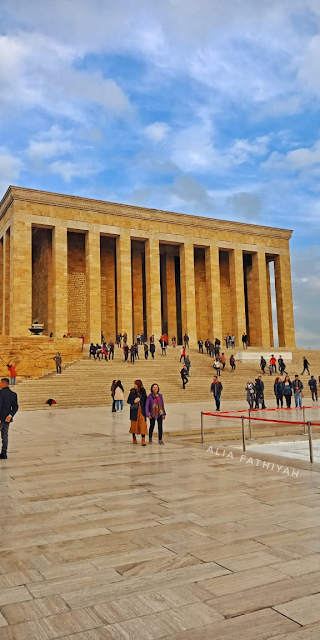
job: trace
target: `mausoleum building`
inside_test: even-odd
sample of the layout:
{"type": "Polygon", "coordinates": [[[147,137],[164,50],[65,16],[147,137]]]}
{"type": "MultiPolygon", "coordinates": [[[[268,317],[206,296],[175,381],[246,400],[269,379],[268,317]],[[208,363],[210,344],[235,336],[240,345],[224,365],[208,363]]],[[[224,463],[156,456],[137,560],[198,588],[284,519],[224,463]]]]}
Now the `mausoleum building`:
{"type": "Polygon", "coordinates": [[[281,347],[293,348],[295,344],[289,246],[291,231],[281,229],[174,213],[10,186],[0,203],[0,267],[2,274],[0,294],[0,323],[2,335],[15,337],[29,336],[29,328],[34,320],[44,324],[46,336],[52,332],[57,339],[69,332],[73,337],[84,335],[86,342],[99,342],[102,330],[106,340],[115,339],[116,333],[127,332],[129,341],[138,333],[158,338],[164,332],[181,340],[184,332],[188,333],[192,345],[200,338],[223,338],[229,333],[235,335],[239,346],[243,332],[248,334],[250,346],[270,347],[274,345],[270,276],[270,263],[274,263],[276,308],[279,343],[281,347]]]}

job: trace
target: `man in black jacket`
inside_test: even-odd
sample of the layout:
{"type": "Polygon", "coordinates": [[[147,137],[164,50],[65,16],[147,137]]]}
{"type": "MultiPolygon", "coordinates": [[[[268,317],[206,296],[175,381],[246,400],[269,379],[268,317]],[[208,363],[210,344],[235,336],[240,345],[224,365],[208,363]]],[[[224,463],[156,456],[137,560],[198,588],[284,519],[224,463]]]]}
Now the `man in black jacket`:
{"type": "Polygon", "coordinates": [[[18,410],[17,394],[9,388],[9,380],[6,378],[2,378],[0,382],[0,427],[2,443],[2,450],[0,456],[1,459],[6,459],[7,457],[8,437],[9,425],[18,410]]]}
{"type": "Polygon", "coordinates": [[[264,383],[260,375],[255,381],[255,408],[258,409],[260,408],[260,402],[262,405],[262,409],[266,408],[265,404],[264,395],[264,383]]]}

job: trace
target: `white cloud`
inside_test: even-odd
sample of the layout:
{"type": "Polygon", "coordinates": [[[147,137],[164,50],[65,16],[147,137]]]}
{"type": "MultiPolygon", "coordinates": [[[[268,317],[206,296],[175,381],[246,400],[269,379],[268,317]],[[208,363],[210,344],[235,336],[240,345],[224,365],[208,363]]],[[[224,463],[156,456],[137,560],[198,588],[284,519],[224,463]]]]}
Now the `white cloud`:
{"type": "Polygon", "coordinates": [[[4,148],[0,147],[0,187],[1,193],[5,192],[10,184],[17,184],[21,172],[23,168],[23,163],[19,158],[14,156],[4,148]]]}
{"type": "Polygon", "coordinates": [[[170,128],[167,123],[163,122],[156,122],[149,125],[145,128],[144,132],[147,138],[154,142],[160,142],[166,138],[170,130],[170,128]]]}
{"type": "Polygon", "coordinates": [[[54,174],[59,175],[65,182],[69,182],[75,178],[85,178],[92,175],[99,173],[103,168],[98,163],[90,164],[85,161],[81,162],[75,162],[69,161],[57,160],[48,165],[49,171],[54,174]]]}
{"type": "Polygon", "coordinates": [[[268,159],[262,166],[267,169],[297,172],[309,171],[315,169],[319,169],[320,165],[320,139],[311,148],[303,147],[286,152],[288,153],[282,154],[277,152],[273,152],[268,159]]]}
{"type": "Polygon", "coordinates": [[[315,246],[306,248],[300,251],[292,251],[291,258],[293,292],[295,304],[295,325],[297,346],[315,348],[320,348],[319,318],[320,314],[320,246],[315,246]]]}

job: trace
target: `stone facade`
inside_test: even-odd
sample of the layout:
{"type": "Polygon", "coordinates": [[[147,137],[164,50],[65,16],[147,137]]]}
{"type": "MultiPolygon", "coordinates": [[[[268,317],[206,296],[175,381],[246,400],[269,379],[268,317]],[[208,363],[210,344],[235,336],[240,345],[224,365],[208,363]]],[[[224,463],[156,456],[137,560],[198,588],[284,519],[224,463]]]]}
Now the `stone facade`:
{"type": "Polygon", "coordinates": [[[0,288],[0,322],[2,336],[26,336],[33,320],[44,323],[47,336],[51,331],[58,338],[69,332],[74,336],[84,335],[87,342],[100,341],[101,330],[107,340],[114,339],[117,332],[127,332],[130,342],[137,333],[160,335],[163,331],[180,339],[186,331],[193,345],[200,338],[224,338],[227,333],[234,333],[239,345],[243,331],[249,335],[249,344],[253,346],[273,347],[273,329],[269,264],[274,262],[278,328],[280,346],[291,348],[295,346],[289,246],[291,231],[147,209],[14,187],[10,187],[0,203],[0,267],[3,276],[0,288]]]}
{"type": "Polygon", "coordinates": [[[52,339],[42,336],[33,336],[22,338],[0,336],[0,348],[1,352],[0,361],[0,377],[10,377],[6,364],[12,364],[16,367],[18,378],[36,378],[55,370],[55,363],[53,359],[57,352],[61,353],[63,365],[82,359],[82,341],[77,338],[67,339],[52,339]]]}

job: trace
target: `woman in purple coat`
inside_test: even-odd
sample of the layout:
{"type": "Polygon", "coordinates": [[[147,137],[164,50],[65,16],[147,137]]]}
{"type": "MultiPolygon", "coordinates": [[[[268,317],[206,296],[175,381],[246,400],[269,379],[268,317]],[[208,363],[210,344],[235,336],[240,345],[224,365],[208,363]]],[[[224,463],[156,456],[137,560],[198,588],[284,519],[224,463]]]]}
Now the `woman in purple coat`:
{"type": "Polygon", "coordinates": [[[151,387],[151,392],[148,397],[146,402],[145,411],[145,415],[150,419],[149,438],[149,443],[152,443],[152,438],[153,432],[155,425],[156,419],[158,424],[158,436],[160,445],[164,445],[162,438],[162,427],[163,421],[166,417],[166,414],[164,406],[163,396],[159,392],[159,388],[158,384],[153,384],[151,387]]]}

